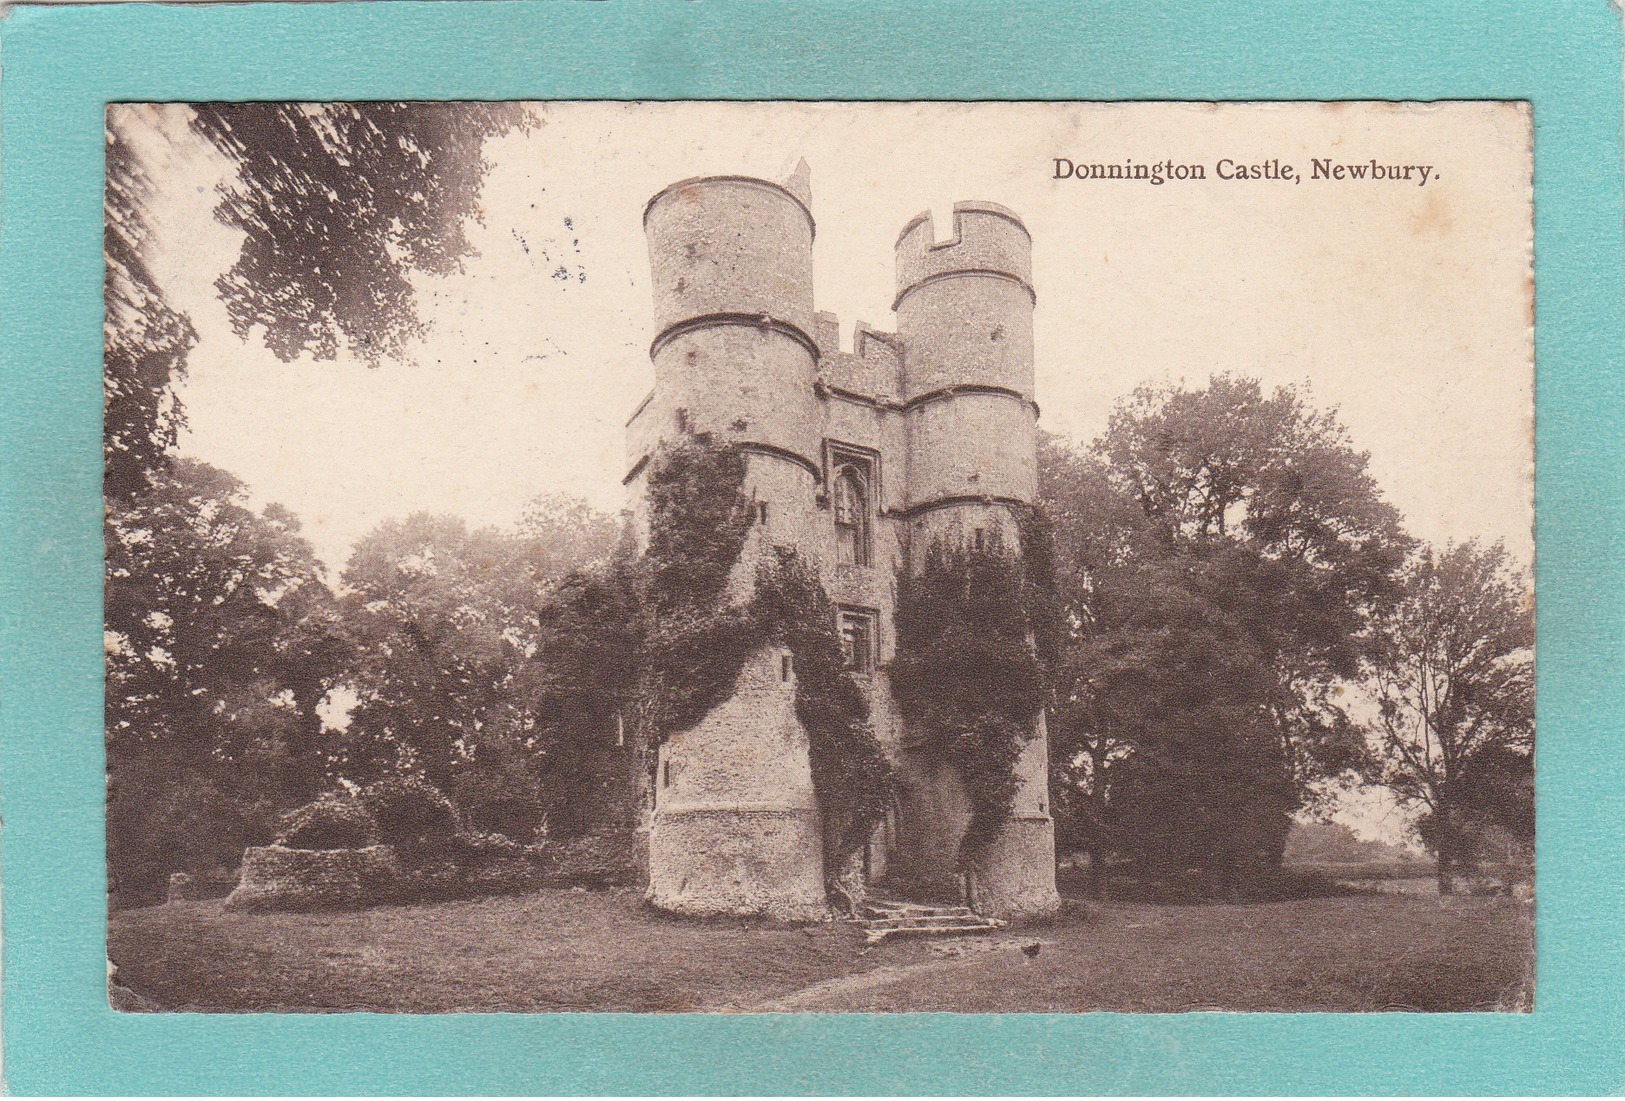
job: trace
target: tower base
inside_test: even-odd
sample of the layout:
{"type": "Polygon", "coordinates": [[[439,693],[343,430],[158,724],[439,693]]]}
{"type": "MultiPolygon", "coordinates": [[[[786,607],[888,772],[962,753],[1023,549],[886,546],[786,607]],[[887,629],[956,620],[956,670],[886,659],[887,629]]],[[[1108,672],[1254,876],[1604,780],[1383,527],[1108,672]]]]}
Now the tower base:
{"type": "Polygon", "coordinates": [[[978,913],[1012,922],[1050,916],[1060,911],[1061,903],[1055,881],[1054,838],[1053,821],[1047,815],[1013,817],[972,861],[969,878],[969,903],[978,913]]]}
{"type": "Polygon", "coordinates": [[[646,898],[656,908],[688,916],[756,916],[791,922],[821,921],[829,914],[823,879],[821,836],[816,816],[805,811],[764,808],[678,807],[657,813],[650,835],[650,883],[646,898]]]}

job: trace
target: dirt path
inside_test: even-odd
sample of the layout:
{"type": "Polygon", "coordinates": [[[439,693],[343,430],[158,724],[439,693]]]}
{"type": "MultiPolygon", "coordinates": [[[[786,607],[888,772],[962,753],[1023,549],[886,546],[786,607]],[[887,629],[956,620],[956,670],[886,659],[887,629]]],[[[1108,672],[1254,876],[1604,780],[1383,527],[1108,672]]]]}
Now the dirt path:
{"type": "MultiPolygon", "coordinates": [[[[922,981],[928,984],[936,978],[985,967],[991,961],[1018,958],[1022,947],[1033,943],[1033,939],[1015,940],[1007,938],[991,941],[965,938],[938,942],[944,957],[910,964],[882,966],[871,970],[819,982],[752,1007],[752,1012],[793,1012],[850,1011],[863,995],[879,993],[894,987],[922,981]]],[[[1053,947],[1054,941],[1042,940],[1041,944],[1053,947]]]]}
{"type": "Polygon", "coordinates": [[[962,959],[945,959],[900,966],[885,966],[857,974],[823,981],[752,1007],[750,1012],[796,1012],[819,1011],[830,999],[839,1003],[853,996],[882,989],[894,983],[929,972],[949,970],[966,962],[962,959]]]}

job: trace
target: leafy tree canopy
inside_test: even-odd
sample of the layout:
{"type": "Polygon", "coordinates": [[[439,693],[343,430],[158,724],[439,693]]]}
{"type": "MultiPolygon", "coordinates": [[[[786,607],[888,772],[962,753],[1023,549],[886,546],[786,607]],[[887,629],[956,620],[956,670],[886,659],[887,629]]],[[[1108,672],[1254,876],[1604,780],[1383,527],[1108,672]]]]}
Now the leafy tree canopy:
{"type": "Polygon", "coordinates": [[[1278,862],[1290,813],[1331,778],[1351,776],[1363,761],[1363,736],[1340,702],[1344,682],[1357,675],[1371,615],[1394,596],[1395,575],[1411,543],[1334,413],[1314,410],[1304,392],[1288,386],[1267,394],[1255,380],[1221,375],[1202,388],[1142,386],[1118,405],[1101,440],[1084,450],[1047,437],[1040,447],[1040,498],[1055,527],[1058,591],[1071,626],[1056,664],[1052,725],[1057,803],[1075,840],[1094,852],[1096,868],[1111,850],[1186,854],[1198,866],[1278,862]]]}
{"type": "Polygon", "coordinates": [[[1438,857],[1441,889],[1449,890],[1452,868],[1472,864],[1474,829],[1488,819],[1533,840],[1532,769],[1534,725],[1533,605],[1527,580],[1500,543],[1485,546],[1472,541],[1436,551],[1427,547],[1407,566],[1403,595],[1378,622],[1369,668],[1380,711],[1374,737],[1378,759],[1373,775],[1405,804],[1425,808],[1421,836],[1438,857]]]}
{"type": "Polygon", "coordinates": [[[106,528],[106,595],[108,734],[112,749],[144,745],[189,756],[233,755],[275,742],[307,742],[314,711],[345,658],[330,592],[292,514],[274,505],[257,514],[247,507],[241,485],[227,473],[197,461],[179,460],[138,499],[109,505],[106,528]]]}
{"type": "Polygon", "coordinates": [[[326,759],[319,706],[348,661],[348,648],[334,601],[292,515],[275,506],[252,512],[236,479],[206,464],[181,460],[155,472],[145,490],[129,498],[109,498],[106,519],[106,738],[109,778],[107,825],[111,887],[118,901],[130,903],[160,899],[167,872],[232,866],[245,846],[268,841],[277,811],[309,798],[320,785],[326,759]]]}
{"type": "Polygon", "coordinates": [[[357,544],[341,579],[349,591],[343,597],[345,621],[360,654],[352,683],[358,697],[347,733],[347,769],[362,776],[403,766],[423,773],[436,787],[448,787],[455,764],[472,751],[482,735],[513,734],[525,726],[521,667],[536,645],[535,610],[540,597],[528,541],[490,528],[470,530],[460,518],[419,513],[400,521],[386,521],[357,544]]]}
{"type": "Polygon", "coordinates": [[[235,163],[236,179],[224,187],[216,217],[246,234],[238,260],[216,283],[239,337],[261,328],[266,347],[286,361],[308,352],[319,360],[334,359],[343,348],[372,364],[399,354],[422,328],[411,278],[413,272],[442,276],[456,272],[471,249],[463,227],[479,215],[478,188],[488,166],[481,151],[487,138],[530,124],[522,103],[217,103],[196,105],[193,128],[235,163]]]}

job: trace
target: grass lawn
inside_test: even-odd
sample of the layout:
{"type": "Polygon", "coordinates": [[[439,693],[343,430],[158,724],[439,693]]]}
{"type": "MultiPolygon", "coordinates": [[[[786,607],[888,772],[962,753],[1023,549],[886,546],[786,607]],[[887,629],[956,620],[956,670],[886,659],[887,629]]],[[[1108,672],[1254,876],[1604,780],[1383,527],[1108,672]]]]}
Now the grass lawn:
{"type": "Polygon", "coordinates": [[[1528,1007],[1533,942],[1530,904],[1495,898],[1428,899],[1367,895],[1249,905],[1108,904],[1105,909],[991,937],[889,941],[867,949],[857,928],[840,922],[801,928],[738,921],[692,922],[662,916],[639,905],[639,892],[550,890],[519,896],[332,914],[224,914],[218,900],[116,912],[109,923],[109,952],[120,983],[164,1009],[235,1011],[365,1010],[412,1012],[585,1010],[670,1011],[905,1011],[1460,1010],[1528,1007]]]}

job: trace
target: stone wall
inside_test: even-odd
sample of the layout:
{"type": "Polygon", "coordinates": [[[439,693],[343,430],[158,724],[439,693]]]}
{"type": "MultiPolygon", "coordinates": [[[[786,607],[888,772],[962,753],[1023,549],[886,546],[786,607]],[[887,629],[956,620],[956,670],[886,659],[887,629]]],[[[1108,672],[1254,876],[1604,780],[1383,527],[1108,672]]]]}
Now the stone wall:
{"type": "Polygon", "coordinates": [[[393,848],[383,845],[351,850],[301,850],[274,845],[246,849],[238,885],[226,899],[226,910],[310,910],[358,908],[385,899],[393,888],[400,871],[393,848]]]}
{"type": "Polygon", "coordinates": [[[656,765],[654,814],[650,832],[650,903],[662,909],[695,916],[760,915],[783,920],[818,920],[826,913],[820,815],[813,789],[807,734],[794,713],[795,675],[788,650],[765,646],[746,661],[730,697],[689,730],[673,734],[661,748],[656,765]]]}
{"type": "MultiPolygon", "coordinates": [[[[895,577],[911,554],[942,538],[972,543],[978,530],[1019,546],[1013,506],[1037,495],[1031,239],[1016,214],[991,202],[956,203],[951,238],[939,243],[929,213],[909,222],[896,243],[896,334],[857,324],[850,352],[840,347],[838,318],[814,310],[812,280],[814,233],[809,180],[804,165],[785,183],[711,176],[674,184],[652,198],[645,212],[655,306],[654,394],[629,423],[628,478],[635,531],[644,532],[646,471],[661,441],[704,430],[743,444],[750,453],[746,492],[768,507],[727,587],[730,601],[747,598],[756,561],[774,546],[794,546],[815,563],[836,604],[874,613],[879,666],[860,679],[872,703],[875,733],[903,775],[905,790],[887,828],[876,833],[893,851],[870,854],[870,871],[886,867],[949,891],[961,879],[956,853],[970,810],[953,768],[906,743],[884,667],[894,654],[895,577]],[[830,500],[830,457],[844,444],[872,460],[870,565],[839,564],[830,500]]],[[[688,914],[761,914],[800,921],[825,914],[820,817],[811,782],[807,736],[794,715],[794,676],[781,651],[768,647],[748,661],[732,696],[689,731],[671,732],[656,761],[656,800],[649,836],[649,901],[688,914]]],[[[1041,725],[1021,761],[1022,787],[1010,822],[967,872],[987,912],[1020,918],[1056,908],[1045,738],[1041,725]]]]}

